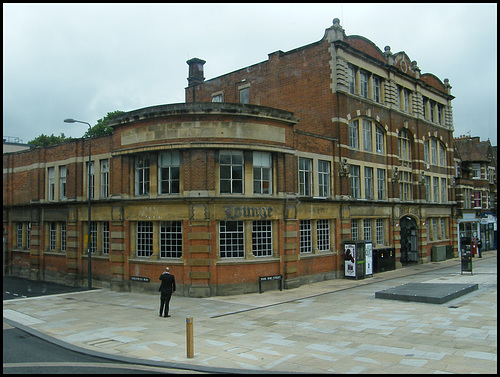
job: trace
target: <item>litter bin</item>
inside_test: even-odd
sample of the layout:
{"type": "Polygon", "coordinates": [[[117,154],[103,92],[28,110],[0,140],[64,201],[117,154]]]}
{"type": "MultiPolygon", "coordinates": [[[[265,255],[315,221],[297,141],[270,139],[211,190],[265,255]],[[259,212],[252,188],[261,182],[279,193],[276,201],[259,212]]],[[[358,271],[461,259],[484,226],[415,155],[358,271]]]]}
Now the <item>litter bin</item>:
{"type": "Polygon", "coordinates": [[[373,254],[374,254],[373,261],[373,271],[376,273],[392,270],[395,270],[396,266],[395,265],[395,248],[381,248],[379,249],[374,249],[373,254]]]}

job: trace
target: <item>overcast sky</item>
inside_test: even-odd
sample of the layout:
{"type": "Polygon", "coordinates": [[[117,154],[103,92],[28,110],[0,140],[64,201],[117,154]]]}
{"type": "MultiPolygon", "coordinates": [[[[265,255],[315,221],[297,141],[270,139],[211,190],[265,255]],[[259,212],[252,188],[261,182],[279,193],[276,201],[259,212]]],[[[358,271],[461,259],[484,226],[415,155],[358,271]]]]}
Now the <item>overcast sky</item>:
{"type": "Polygon", "coordinates": [[[334,18],[339,18],[347,35],[360,35],[372,41],[382,50],[389,44],[393,53],[405,51],[411,61],[416,60],[422,73],[432,73],[442,81],[448,78],[452,87],[455,136],[470,134],[497,145],[497,4],[299,4],[129,4],[3,4],[3,136],[19,137],[26,143],[41,134],[81,137],[87,129],[87,125],[62,123],[65,118],[73,118],[94,124],[109,112],[117,110],[129,111],[155,105],[184,102],[184,90],[187,85],[188,66],[185,62],[194,56],[205,60],[205,78],[209,79],[267,60],[269,53],[279,50],[288,51],[320,40],[334,18]]]}

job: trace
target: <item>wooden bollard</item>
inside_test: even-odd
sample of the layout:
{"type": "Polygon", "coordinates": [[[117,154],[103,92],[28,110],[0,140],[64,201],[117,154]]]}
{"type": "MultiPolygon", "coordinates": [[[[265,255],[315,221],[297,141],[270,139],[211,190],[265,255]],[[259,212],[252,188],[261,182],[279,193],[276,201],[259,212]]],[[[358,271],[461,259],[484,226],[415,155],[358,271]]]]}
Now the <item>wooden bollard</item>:
{"type": "Polygon", "coordinates": [[[192,317],[188,317],[187,319],[186,317],[186,336],[187,354],[187,358],[193,358],[194,356],[194,349],[193,328],[193,319],[192,317]]]}

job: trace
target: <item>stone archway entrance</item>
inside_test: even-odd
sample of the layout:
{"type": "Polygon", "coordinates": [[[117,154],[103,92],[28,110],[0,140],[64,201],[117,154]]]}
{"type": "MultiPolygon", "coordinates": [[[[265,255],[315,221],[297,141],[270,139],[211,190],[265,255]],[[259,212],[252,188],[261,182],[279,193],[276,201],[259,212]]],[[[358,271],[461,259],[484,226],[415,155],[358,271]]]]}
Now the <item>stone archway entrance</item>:
{"type": "Polygon", "coordinates": [[[407,265],[413,263],[418,263],[418,250],[417,246],[418,230],[416,220],[409,216],[405,216],[400,219],[401,252],[401,256],[400,260],[403,265],[407,265]]]}

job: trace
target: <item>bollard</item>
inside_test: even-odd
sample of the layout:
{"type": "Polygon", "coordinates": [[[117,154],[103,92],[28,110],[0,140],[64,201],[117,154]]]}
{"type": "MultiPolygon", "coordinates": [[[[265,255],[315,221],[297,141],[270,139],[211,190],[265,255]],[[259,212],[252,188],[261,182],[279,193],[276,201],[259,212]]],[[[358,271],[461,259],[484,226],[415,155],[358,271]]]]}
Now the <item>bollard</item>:
{"type": "Polygon", "coordinates": [[[194,356],[194,349],[193,328],[193,319],[192,317],[188,317],[187,319],[186,317],[186,336],[187,354],[187,358],[193,358],[194,356]]]}

